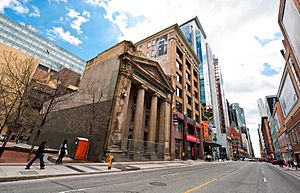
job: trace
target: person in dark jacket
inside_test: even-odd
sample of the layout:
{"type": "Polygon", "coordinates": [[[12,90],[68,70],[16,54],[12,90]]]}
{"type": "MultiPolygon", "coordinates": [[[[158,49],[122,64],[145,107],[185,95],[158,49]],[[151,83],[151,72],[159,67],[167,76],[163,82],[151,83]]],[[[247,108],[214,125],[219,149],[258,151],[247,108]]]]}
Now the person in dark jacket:
{"type": "Polygon", "coordinates": [[[45,169],[45,166],[43,158],[44,156],[46,145],[45,147],[46,141],[43,141],[39,146],[37,150],[34,158],[27,164],[25,169],[30,169],[31,165],[33,164],[35,160],[39,158],[40,162],[40,169],[45,169]]]}
{"type": "Polygon", "coordinates": [[[63,157],[67,154],[67,139],[64,139],[63,143],[60,145],[59,156],[56,161],[55,164],[61,164],[62,162],[63,157]]]}

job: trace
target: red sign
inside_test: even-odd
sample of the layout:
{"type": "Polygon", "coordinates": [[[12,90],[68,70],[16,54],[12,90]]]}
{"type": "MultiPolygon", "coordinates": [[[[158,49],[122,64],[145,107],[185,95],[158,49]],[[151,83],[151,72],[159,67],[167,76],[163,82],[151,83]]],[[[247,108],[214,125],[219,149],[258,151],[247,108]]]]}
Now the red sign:
{"type": "Polygon", "coordinates": [[[197,138],[195,136],[188,134],[186,134],[186,140],[189,141],[193,142],[197,142],[197,138]]]}
{"type": "Polygon", "coordinates": [[[203,121],[203,127],[204,135],[204,139],[208,139],[209,135],[208,130],[209,132],[209,123],[207,121],[203,121]]]}

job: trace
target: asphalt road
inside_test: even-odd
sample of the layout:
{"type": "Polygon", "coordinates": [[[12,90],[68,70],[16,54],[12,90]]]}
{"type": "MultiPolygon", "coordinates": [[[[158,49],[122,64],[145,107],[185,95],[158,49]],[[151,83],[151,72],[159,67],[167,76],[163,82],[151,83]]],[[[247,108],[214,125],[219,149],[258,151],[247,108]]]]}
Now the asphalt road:
{"type": "Polygon", "coordinates": [[[22,192],[39,193],[44,192],[67,193],[84,193],[82,192],[91,193],[188,193],[192,192],[217,193],[252,193],[256,192],[267,193],[300,193],[300,180],[266,163],[250,162],[231,162],[226,164],[222,163],[206,164],[195,166],[180,168],[174,168],[155,170],[112,173],[108,174],[79,176],[53,178],[12,182],[0,183],[0,193],[22,192]]]}

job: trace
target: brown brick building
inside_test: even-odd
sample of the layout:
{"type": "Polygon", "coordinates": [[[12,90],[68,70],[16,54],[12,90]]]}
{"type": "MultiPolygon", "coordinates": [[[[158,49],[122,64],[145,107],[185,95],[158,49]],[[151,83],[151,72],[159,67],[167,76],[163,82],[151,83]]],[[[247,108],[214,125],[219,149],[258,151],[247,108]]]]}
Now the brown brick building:
{"type": "Polygon", "coordinates": [[[175,91],[172,97],[172,123],[170,139],[171,143],[166,145],[170,145],[171,153],[171,159],[192,159],[203,158],[203,136],[201,126],[201,112],[199,70],[198,66],[200,62],[196,55],[186,40],[177,23],[144,39],[136,43],[138,50],[145,54],[147,57],[158,61],[166,75],[170,77],[171,85],[175,91]]]}

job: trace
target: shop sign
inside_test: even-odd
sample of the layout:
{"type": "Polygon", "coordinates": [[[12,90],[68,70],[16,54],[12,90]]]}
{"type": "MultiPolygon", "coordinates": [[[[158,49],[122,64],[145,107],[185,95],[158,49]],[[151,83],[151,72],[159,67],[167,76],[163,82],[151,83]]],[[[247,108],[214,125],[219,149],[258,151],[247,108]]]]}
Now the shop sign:
{"type": "Polygon", "coordinates": [[[197,142],[197,138],[195,136],[188,134],[186,134],[186,140],[189,141],[193,142],[197,142]]]}
{"type": "Polygon", "coordinates": [[[209,130],[208,126],[208,122],[207,121],[203,121],[203,127],[204,135],[204,139],[208,139],[209,135],[208,130],[209,130]]]}

